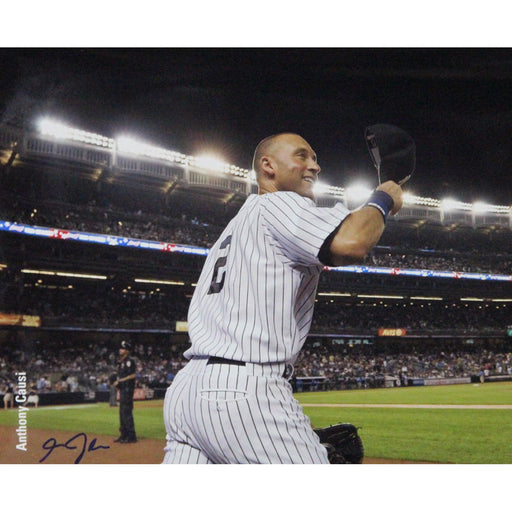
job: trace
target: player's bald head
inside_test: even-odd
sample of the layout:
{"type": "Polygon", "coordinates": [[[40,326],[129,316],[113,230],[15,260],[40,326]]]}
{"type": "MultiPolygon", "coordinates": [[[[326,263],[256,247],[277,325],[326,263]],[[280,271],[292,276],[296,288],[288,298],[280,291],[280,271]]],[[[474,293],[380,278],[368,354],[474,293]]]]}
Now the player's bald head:
{"type": "Polygon", "coordinates": [[[267,156],[272,154],[274,149],[282,139],[292,136],[296,137],[299,135],[287,132],[276,134],[267,137],[260,141],[257,146],[254,153],[252,167],[255,172],[259,174],[261,167],[261,161],[262,157],[267,156]]]}

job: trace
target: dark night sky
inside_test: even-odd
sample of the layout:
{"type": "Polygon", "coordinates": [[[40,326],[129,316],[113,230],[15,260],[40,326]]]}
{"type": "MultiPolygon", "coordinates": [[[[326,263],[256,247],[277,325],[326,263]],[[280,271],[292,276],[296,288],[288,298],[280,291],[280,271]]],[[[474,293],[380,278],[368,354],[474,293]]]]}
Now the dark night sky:
{"type": "Polygon", "coordinates": [[[364,126],[375,123],[389,123],[401,126],[415,138],[417,145],[417,171],[408,189],[417,195],[440,198],[450,196],[463,201],[481,200],[494,204],[512,204],[512,49],[335,48],[254,48],[136,49],[122,48],[22,49],[4,48],[0,53],[0,110],[3,122],[29,122],[42,114],[51,114],[79,128],[113,137],[123,132],[138,135],[147,141],[188,154],[214,150],[231,163],[249,168],[254,147],[261,138],[280,131],[294,131],[304,136],[317,151],[323,170],[322,181],[333,185],[348,186],[359,178],[374,186],[376,180],[363,139],[364,126]]]}

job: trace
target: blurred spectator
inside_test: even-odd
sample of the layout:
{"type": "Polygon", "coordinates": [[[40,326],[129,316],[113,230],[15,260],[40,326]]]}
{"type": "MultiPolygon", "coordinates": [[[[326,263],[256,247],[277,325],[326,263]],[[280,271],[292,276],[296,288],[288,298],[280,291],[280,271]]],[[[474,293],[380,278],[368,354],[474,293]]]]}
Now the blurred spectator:
{"type": "Polygon", "coordinates": [[[4,408],[6,409],[10,408],[14,408],[14,388],[12,382],[7,382],[3,387],[2,391],[4,394],[3,398],[4,408]]]}

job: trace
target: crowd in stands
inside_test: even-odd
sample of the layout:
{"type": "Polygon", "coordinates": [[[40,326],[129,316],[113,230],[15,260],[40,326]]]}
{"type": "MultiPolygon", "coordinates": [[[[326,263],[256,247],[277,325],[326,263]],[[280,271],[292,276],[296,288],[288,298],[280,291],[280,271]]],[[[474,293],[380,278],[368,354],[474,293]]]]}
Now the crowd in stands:
{"type": "MultiPolygon", "coordinates": [[[[512,352],[507,348],[467,347],[441,340],[437,347],[420,347],[413,350],[394,351],[375,346],[359,350],[346,345],[336,348],[326,343],[306,345],[296,364],[295,377],[321,377],[317,384],[328,389],[383,386],[388,375],[401,384],[415,378],[442,378],[478,375],[512,375],[512,352]]],[[[11,290],[15,297],[12,311],[3,303],[0,312],[8,312],[41,315],[44,324],[57,324],[61,326],[131,327],[172,330],[176,320],[185,320],[191,292],[174,287],[159,291],[129,290],[112,284],[79,286],[70,289],[30,286],[8,268],[0,272],[0,300],[11,290]]],[[[150,211],[135,203],[125,207],[121,204],[98,199],[75,204],[54,200],[32,200],[6,195],[0,198],[0,219],[25,224],[206,247],[211,247],[228,220],[221,215],[210,217],[197,206],[194,211],[173,212],[160,207],[150,211]]],[[[311,333],[334,333],[355,330],[375,330],[381,327],[418,330],[463,329],[469,333],[504,328],[511,323],[510,305],[487,303],[408,302],[366,303],[317,300],[311,333]]],[[[29,389],[36,394],[69,391],[107,391],[109,378],[116,369],[117,350],[114,342],[79,342],[59,339],[50,342],[0,343],[0,392],[11,383],[15,384],[14,371],[23,368],[29,376],[29,389]]],[[[399,268],[413,268],[467,272],[489,272],[512,275],[512,253],[507,238],[469,231],[432,236],[427,229],[413,235],[398,223],[389,223],[381,244],[367,258],[365,265],[399,268]]],[[[185,362],[182,355],[184,347],[171,344],[167,341],[156,343],[135,343],[133,355],[137,363],[137,385],[165,389],[185,362]]],[[[326,272],[321,279],[332,279],[335,272],[326,272]]]]}
{"type": "Polygon", "coordinates": [[[374,330],[382,327],[391,328],[404,328],[423,331],[450,329],[462,329],[468,332],[474,332],[490,329],[505,329],[510,322],[511,314],[511,309],[508,304],[484,303],[446,303],[442,301],[425,304],[421,301],[412,303],[403,302],[373,303],[369,302],[363,303],[342,304],[338,302],[319,301],[315,308],[312,327],[313,332],[342,332],[347,329],[374,330]]]}
{"type": "Polygon", "coordinates": [[[126,209],[115,207],[109,204],[100,206],[93,200],[83,205],[77,204],[73,205],[56,201],[43,201],[26,203],[20,199],[13,202],[1,201],[0,212],[0,219],[21,224],[42,226],[82,232],[94,233],[156,241],[169,242],[205,247],[210,247],[221,233],[221,227],[215,225],[208,221],[199,219],[195,216],[188,216],[184,213],[178,216],[152,212],[143,214],[142,210],[126,209]]]}
{"type": "MultiPolygon", "coordinates": [[[[427,345],[415,348],[402,344],[401,349],[391,348],[393,343],[355,347],[348,343],[336,347],[325,341],[315,343],[308,341],[296,361],[293,382],[299,392],[304,389],[303,378],[318,378],[306,389],[345,389],[379,387],[390,385],[408,385],[411,379],[430,379],[483,376],[483,380],[491,376],[512,377],[512,350],[503,345],[495,347],[465,346],[445,340],[439,341],[435,347],[427,345]]],[[[29,391],[34,394],[82,391],[107,391],[109,378],[116,371],[117,351],[114,343],[72,343],[68,341],[45,343],[36,341],[28,348],[0,347],[0,394],[6,386],[16,384],[14,371],[23,368],[29,379],[29,391]]],[[[167,343],[136,343],[132,353],[137,365],[137,387],[164,389],[171,383],[177,371],[187,363],[182,353],[186,347],[181,344],[167,343]]]]}
{"type": "MultiPolygon", "coordinates": [[[[189,286],[134,287],[130,289],[105,282],[95,283],[76,283],[73,288],[52,286],[40,286],[32,281],[32,285],[19,286],[19,295],[12,308],[7,307],[7,301],[3,301],[1,313],[20,313],[39,316],[44,326],[91,327],[122,327],[156,329],[173,329],[176,321],[187,320],[188,308],[194,288],[189,286]]],[[[456,329],[471,332],[490,330],[504,330],[511,323],[511,303],[505,302],[445,300],[385,300],[372,299],[360,300],[356,298],[344,301],[318,295],[311,330],[324,333],[357,330],[366,332],[384,327],[389,328],[404,328],[422,331],[456,329]]],[[[6,272],[0,272],[0,301],[9,291],[2,279],[6,272]]]]}
{"type": "MultiPolygon", "coordinates": [[[[219,214],[216,218],[189,213],[161,213],[166,210],[162,207],[156,212],[150,212],[140,209],[123,207],[109,203],[99,204],[93,199],[84,204],[72,204],[55,201],[28,201],[24,199],[4,200],[0,196],[0,219],[19,223],[141,239],[175,243],[209,248],[216,241],[228,219],[219,214]]],[[[472,272],[512,274],[512,257],[507,237],[501,243],[496,237],[470,232],[454,236],[449,234],[421,237],[413,236],[397,224],[390,224],[381,242],[394,244],[387,250],[376,248],[363,264],[374,266],[472,272]]]]}
{"type": "MultiPolygon", "coordinates": [[[[38,394],[52,392],[74,392],[107,391],[109,387],[109,377],[117,372],[117,364],[118,352],[116,344],[107,342],[74,343],[67,340],[53,340],[45,342],[38,341],[28,344],[10,344],[0,345],[0,393],[5,385],[16,382],[14,372],[22,367],[28,377],[28,389],[33,393],[38,394]]],[[[168,343],[165,346],[161,344],[139,343],[134,346],[132,353],[137,365],[137,385],[153,388],[166,388],[178,370],[185,364],[185,360],[176,347],[168,343]]]]}
{"type": "Polygon", "coordinates": [[[376,353],[370,350],[366,353],[359,351],[352,354],[353,348],[349,348],[343,351],[330,349],[326,343],[314,348],[305,348],[299,357],[295,374],[298,380],[302,377],[319,377],[312,389],[346,389],[384,387],[387,381],[393,386],[407,386],[412,379],[444,379],[476,376],[485,378],[491,376],[509,376],[512,380],[512,351],[496,351],[481,349],[470,351],[459,346],[452,350],[444,348],[446,342],[440,342],[438,347],[429,349],[425,347],[411,352],[383,353],[376,353]]]}
{"type": "Polygon", "coordinates": [[[45,325],[66,325],[70,326],[85,325],[100,327],[129,327],[169,329],[174,327],[176,320],[186,320],[189,300],[181,291],[174,291],[168,295],[150,292],[135,292],[106,286],[96,288],[94,292],[89,289],[56,289],[37,287],[30,287],[24,288],[20,302],[24,314],[41,316],[45,325]]]}
{"type": "Polygon", "coordinates": [[[378,253],[375,251],[369,255],[365,263],[372,266],[394,268],[421,269],[477,273],[494,273],[512,275],[512,255],[503,255],[499,256],[486,254],[480,252],[468,254],[453,252],[447,255],[439,255],[435,252],[428,256],[397,251],[397,253],[378,253]]]}

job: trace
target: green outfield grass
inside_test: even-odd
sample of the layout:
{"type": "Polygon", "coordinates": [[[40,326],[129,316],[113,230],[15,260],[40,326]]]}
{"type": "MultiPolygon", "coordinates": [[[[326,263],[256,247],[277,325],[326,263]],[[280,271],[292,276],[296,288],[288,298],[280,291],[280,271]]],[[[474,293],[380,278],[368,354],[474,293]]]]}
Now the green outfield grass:
{"type": "MultiPolygon", "coordinates": [[[[463,409],[409,408],[303,407],[315,427],[321,427],[338,422],[348,422],[360,427],[360,433],[364,443],[367,457],[466,464],[512,464],[512,409],[463,409]]],[[[401,388],[331,392],[301,393],[296,398],[303,404],[347,404],[351,405],[374,404],[445,405],[469,406],[476,405],[512,405],[512,383],[486,383],[480,384],[401,388]]]]}
{"type": "MultiPolygon", "coordinates": [[[[468,409],[414,408],[413,405],[455,405],[462,406],[487,405],[491,406],[512,405],[512,383],[487,383],[483,385],[462,385],[303,393],[296,394],[296,398],[300,401],[315,427],[320,427],[339,422],[349,422],[359,426],[367,457],[432,462],[468,464],[512,464],[512,409],[468,409]],[[364,408],[363,404],[387,404],[388,407],[374,407],[364,408]],[[410,404],[411,408],[389,406],[394,405],[410,404]],[[332,407],[337,404],[348,404],[348,407],[332,407]],[[320,404],[330,404],[321,408],[320,404]]],[[[103,403],[82,407],[72,406],[65,408],[40,407],[29,411],[29,428],[60,430],[117,436],[119,423],[118,410],[103,403]]],[[[164,440],[165,434],[162,417],[162,401],[136,402],[134,414],[137,432],[140,438],[152,438],[164,440]]],[[[0,424],[16,426],[17,420],[16,410],[0,410],[0,424]]]]}
{"type": "Polygon", "coordinates": [[[503,383],[468,384],[460,385],[434,386],[424,386],[397,388],[384,388],[368,390],[353,390],[337,392],[315,392],[301,393],[296,396],[301,403],[313,403],[378,404],[452,404],[469,405],[473,404],[492,405],[512,405],[512,381],[503,383]]]}

